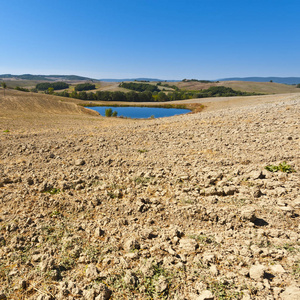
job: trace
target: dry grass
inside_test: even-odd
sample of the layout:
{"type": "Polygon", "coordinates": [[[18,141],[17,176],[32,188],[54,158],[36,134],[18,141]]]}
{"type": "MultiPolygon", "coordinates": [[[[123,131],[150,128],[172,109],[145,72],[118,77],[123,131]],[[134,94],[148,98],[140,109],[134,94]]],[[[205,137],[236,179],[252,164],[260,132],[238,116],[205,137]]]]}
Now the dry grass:
{"type": "Polygon", "coordinates": [[[295,93],[299,93],[300,89],[295,86],[283,84],[266,82],[261,82],[227,81],[222,81],[218,83],[206,83],[196,82],[186,82],[168,83],[171,85],[176,85],[181,89],[192,90],[196,90],[207,89],[213,86],[222,86],[229,87],[235,90],[239,90],[245,92],[252,92],[266,94],[274,94],[295,93]]]}

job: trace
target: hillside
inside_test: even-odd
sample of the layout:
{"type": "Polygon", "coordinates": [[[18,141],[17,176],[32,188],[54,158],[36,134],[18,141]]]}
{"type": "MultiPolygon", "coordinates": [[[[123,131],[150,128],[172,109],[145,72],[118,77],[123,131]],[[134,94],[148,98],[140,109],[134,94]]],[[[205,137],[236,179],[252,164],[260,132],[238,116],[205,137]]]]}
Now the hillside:
{"type": "Polygon", "coordinates": [[[296,88],[296,86],[289,85],[277,83],[264,82],[260,82],[226,81],[221,81],[217,83],[203,83],[195,81],[191,81],[189,82],[184,82],[170,83],[170,85],[176,84],[180,89],[195,90],[206,89],[212,86],[222,86],[229,87],[235,90],[239,90],[245,92],[252,92],[266,94],[272,94],[295,93],[300,93],[300,88],[296,88]]]}
{"type": "MultiPolygon", "coordinates": [[[[176,86],[180,89],[187,90],[198,90],[207,89],[212,86],[223,86],[244,92],[267,94],[299,93],[300,89],[294,85],[290,85],[272,82],[260,82],[238,81],[225,81],[204,83],[197,81],[192,81],[164,82],[164,80],[158,88],[166,92],[174,90],[166,86],[176,86]]],[[[96,85],[96,89],[91,92],[102,91],[109,91],[114,92],[118,91],[125,92],[129,92],[130,90],[119,87],[120,82],[110,81],[109,82],[92,80],[88,78],[70,75],[28,75],[21,75],[18,77],[14,77],[14,75],[5,75],[3,79],[9,88],[21,87],[31,89],[35,87],[39,83],[51,80],[54,81],[63,81],[69,84],[70,88],[66,90],[71,93],[77,84],[85,82],[91,82],[96,85]],[[31,80],[27,78],[33,78],[31,80]]],[[[157,85],[157,81],[151,81],[146,83],[157,85]]],[[[0,76],[0,82],[1,80],[1,74],[0,76]]]]}
{"type": "Polygon", "coordinates": [[[242,81],[261,82],[268,82],[272,81],[278,83],[294,85],[300,83],[300,77],[246,77],[240,78],[237,77],[233,78],[228,78],[218,79],[221,81],[242,81]]]}
{"type": "Polygon", "coordinates": [[[136,120],[99,117],[76,105],[77,100],[60,101],[59,97],[10,91],[4,96],[0,89],[0,299],[18,300],[87,299],[180,299],[184,300],[205,299],[273,299],[292,300],[300,297],[300,232],[299,228],[300,198],[299,120],[300,108],[300,94],[291,94],[245,97],[200,99],[206,101],[207,108],[201,113],[149,120],[136,120]]]}
{"type": "Polygon", "coordinates": [[[46,115],[61,115],[88,114],[97,115],[97,113],[94,113],[78,105],[78,104],[82,102],[81,100],[61,98],[49,95],[33,93],[26,93],[8,89],[5,93],[5,98],[3,95],[3,90],[0,90],[0,105],[1,109],[0,116],[7,120],[23,118],[21,117],[26,115],[26,119],[29,118],[33,119],[37,117],[41,117],[42,118],[46,115]]]}

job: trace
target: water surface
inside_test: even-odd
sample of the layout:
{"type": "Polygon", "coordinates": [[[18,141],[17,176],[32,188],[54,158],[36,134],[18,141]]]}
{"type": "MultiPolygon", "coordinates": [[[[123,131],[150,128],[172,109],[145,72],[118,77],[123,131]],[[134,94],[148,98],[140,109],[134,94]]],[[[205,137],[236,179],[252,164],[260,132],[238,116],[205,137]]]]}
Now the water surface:
{"type": "Polygon", "coordinates": [[[102,106],[99,106],[95,107],[86,107],[86,108],[94,110],[100,113],[100,115],[105,116],[105,110],[111,108],[113,112],[114,111],[117,111],[119,117],[120,116],[131,118],[150,118],[152,117],[157,118],[168,117],[176,115],[184,114],[190,112],[190,110],[186,109],[168,108],[146,107],[139,107],[135,106],[129,107],[122,107],[102,106]]]}

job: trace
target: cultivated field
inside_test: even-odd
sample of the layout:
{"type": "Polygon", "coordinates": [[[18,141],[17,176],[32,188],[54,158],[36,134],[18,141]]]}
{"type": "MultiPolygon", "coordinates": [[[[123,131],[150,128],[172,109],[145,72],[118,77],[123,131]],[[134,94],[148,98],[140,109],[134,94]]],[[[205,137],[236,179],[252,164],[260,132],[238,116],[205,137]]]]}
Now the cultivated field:
{"type": "MultiPolygon", "coordinates": [[[[190,82],[183,82],[175,83],[180,89],[195,90],[207,89],[212,86],[222,86],[229,87],[235,90],[239,90],[245,92],[251,92],[265,94],[272,94],[295,93],[299,93],[300,89],[295,86],[291,85],[282,84],[271,82],[259,82],[227,81],[221,81],[217,83],[212,83],[190,82]]],[[[174,83],[169,83],[172,84],[174,83]]]]}
{"type": "Polygon", "coordinates": [[[202,112],[160,119],[138,120],[102,117],[78,105],[83,101],[46,95],[7,90],[5,98],[0,88],[0,299],[35,299],[39,300],[66,299],[175,299],[180,300],[207,299],[273,299],[292,300],[300,299],[300,229],[299,225],[300,203],[300,168],[299,137],[300,93],[262,96],[200,99],[176,102],[198,104],[202,103],[206,106],[202,112]]]}
{"type": "MultiPolygon", "coordinates": [[[[221,81],[217,83],[204,83],[192,81],[190,82],[181,82],[162,82],[163,85],[166,84],[173,86],[174,85],[181,89],[186,90],[198,90],[207,89],[212,86],[222,86],[229,87],[235,90],[239,90],[245,92],[251,92],[265,94],[273,94],[296,93],[300,93],[300,89],[293,85],[281,84],[272,82],[259,82],[225,81],[221,81]]],[[[102,91],[109,91],[113,92],[117,91],[128,92],[131,90],[119,87],[120,82],[104,82],[96,81],[91,83],[96,84],[96,89],[91,92],[102,91]]],[[[13,88],[17,87],[17,86],[31,89],[35,87],[39,83],[46,81],[41,81],[13,79],[5,79],[4,81],[6,82],[8,87],[13,88]]],[[[72,92],[76,84],[82,83],[86,81],[73,81],[67,80],[66,82],[70,84],[70,88],[65,90],[69,91],[67,92],[72,92]]],[[[169,92],[174,90],[165,86],[157,86],[162,90],[169,92]]],[[[156,85],[158,82],[147,82],[147,83],[156,85]]]]}

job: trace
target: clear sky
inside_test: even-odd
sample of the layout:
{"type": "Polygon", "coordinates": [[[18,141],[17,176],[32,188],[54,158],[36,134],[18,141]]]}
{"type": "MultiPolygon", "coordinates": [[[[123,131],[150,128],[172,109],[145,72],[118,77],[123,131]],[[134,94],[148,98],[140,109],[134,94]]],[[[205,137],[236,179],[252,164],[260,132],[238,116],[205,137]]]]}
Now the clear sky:
{"type": "Polygon", "coordinates": [[[215,79],[227,77],[266,76],[300,76],[300,0],[294,0],[129,0],[10,0],[0,2],[0,74],[71,74],[98,78],[124,78],[147,77],[163,79],[215,79]]]}

